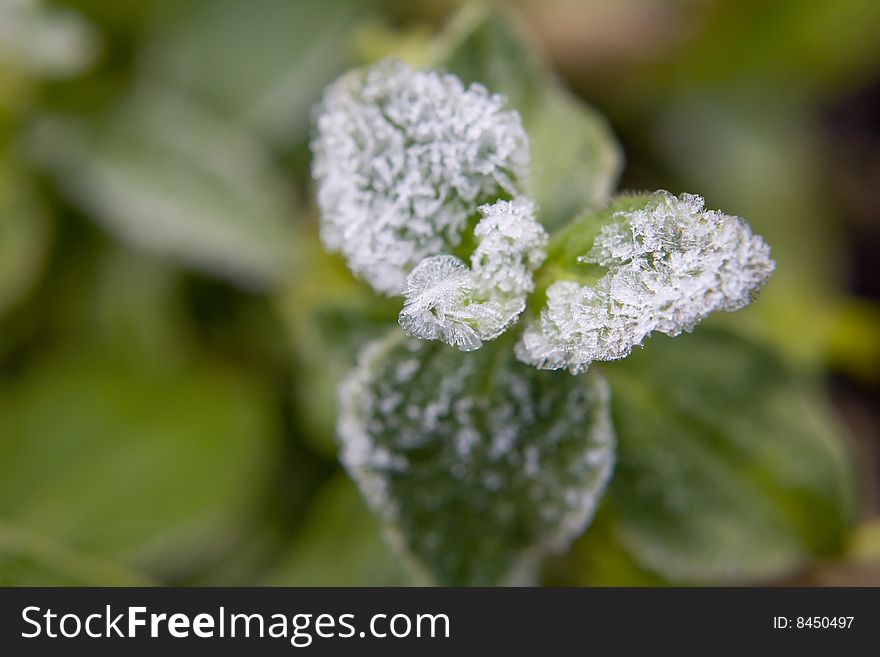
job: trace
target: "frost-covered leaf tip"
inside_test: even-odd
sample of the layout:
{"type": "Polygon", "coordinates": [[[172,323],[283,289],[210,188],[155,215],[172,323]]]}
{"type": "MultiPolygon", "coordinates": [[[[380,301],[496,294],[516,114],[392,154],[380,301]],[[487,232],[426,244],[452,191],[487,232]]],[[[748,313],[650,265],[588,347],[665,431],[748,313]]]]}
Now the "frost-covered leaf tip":
{"type": "Polygon", "coordinates": [[[479,205],[518,194],[529,165],[528,140],[518,112],[505,109],[506,99],[477,84],[467,87],[454,75],[414,70],[398,60],[385,60],[368,69],[348,73],[329,87],[317,112],[313,170],[322,217],[321,236],[328,249],[343,253],[352,271],[385,295],[400,294],[407,274],[426,257],[450,251],[460,243],[462,233],[479,205]]]}
{"type": "Polygon", "coordinates": [[[439,255],[426,258],[408,275],[404,285],[405,305],[399,317],[400,324],[409,335],[427,340],[441,340],[463,351],[477,350],[484,341],[496,338],[516,320],[525,308],[527,295],[534,290],[533,271],[543,263],[548,236],[536,219],[534,206],[530,201],[520,199],[512,201],[502,201],[478,208],[483,216],[473,231],[478,244],[471,256],[471,267],[453,255],[439,255]]]}
{"type": "Polygon", "coordinates": [[[687,194],[677,197],[662,191],[649,196],[642,207],[614,213],[612,222],[601,229],[590,251],[578,259],[608,270],[595,284],[584,285],[568,280],[554,282],[547,290],[547,302],[538,320],[528,327],[517,347],[517,355],[522,361],[544,369],[568,368],[574,374],[584,371],[592,361],[623,359],[654,330],[673,336],[690,330],[714,310],[734,311],[750,303],[752,294],[764,284],[775,268],[768,245],[740,218],[705,209],[702,197],[687,194]]]}

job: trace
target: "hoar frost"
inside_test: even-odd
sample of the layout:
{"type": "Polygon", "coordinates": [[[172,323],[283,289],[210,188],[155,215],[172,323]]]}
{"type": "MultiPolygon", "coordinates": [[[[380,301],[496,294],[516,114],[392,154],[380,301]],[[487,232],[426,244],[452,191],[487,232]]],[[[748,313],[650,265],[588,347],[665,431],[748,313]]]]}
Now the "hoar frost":
{"type": "Polygon", "coordinates": [[[400,294],[407,274],[427,257],[449,251],[460,243],[461,235],[481,204],[517,195],[528,168],[529,156],[528,140],[518,112],[505,109],[506,99],[477,84],[466,87],[456,76],[427,71],[417,71],[396,60],[385,60],[369,69],[348,73],[328,88],[317,116],[313,171],[318,184],[317,196],[322,215],[321,236],[326,248],[343,253],[353,271],[382,293],[400,294]]]}
{"type": "MultiPolygon", "coordinates": [[[[506,99],[477,84],[467,87],[454,75],[414,70],[397,60],[386,60],[370,68],[346,74],[327,89],[317,115],[313,173],[318,185],[322,240],[328,249],[343,253],[352,271],[384,294],[403,294],[406,300],[398,321],[409,336],[440,341],[470,352],[502,334],[520,317],[534,288],[533,275],[545,260],[548,236],[535,217],[535,205],[522,194],[521,184],[528,174],[529,146],[519,113],[505,108],[506,99]],[[469,264],[453,253],[471,229],[476,246],[469,264]]],[[[599,270],[599,279],[557,280],[546,287],[546,305],[525,330],[515,349],[519,360],[542,369],[568,369],[577,375],[593,361],[622,359],[655,330],[673,336],[688,330],[715,310],[736,310],[747,304],[775,268],[766,243],[740,218],[705,209],[701,197],[658,192],[644,199],[643,207],[617,211],[579,261],[599,270]]]]}
{"type": "Polygon", "coordinates": [[[611,475],[615,451],[608,385],[598,371],[577,378],[536,371],[517,362],[507,346],[493,343],[474,353],[455,352],[435,343],[409,339],[396,331],[362,349],[357,366],[341,384],[338,431],[342,446],[341,461],[358,485],[370,507],[384,519],[391,542],[415,569],[437,583],[479,585],[520,582],[532,575],[542,556],[566,547],[587,525],[611,475]]]}
{"type": "Polygon", "coordinates": [[[534,290],[533,272],[543,263],[548,236],[534,216],[534,205],[529,201],[520,199],[511,202],[503,201],[478,208],[483,216],[473,231],[478,244],[471,256],[470,268],[460,259],[451,255],[439,255],[426,258],[407,276],[404,287],[405,305],[399,317],[400,324],[409,335],[427,340],[441,340],[463,351],[477,350],[484,341],[496,338],[516,320],[525,308],[527,296],[534,290]]]}
{"type": "Polygon", "coordinates": [[[695,195],[674,196],[660,191],[653,195],[645,208],[617,213],[612,223],[602,228],[590,252],[578,259],[609,269],[594,285],[581,285],[573,281],[557,281],[547,288],[547,302],[538,320],[527,328],[517,346],[517,355],[522,361],[543,369],[567,368],[573,373],[581,373],[595,360],[623,359],[654,330],[673,336],[689,330],[714,310],[734,311],[746,305],[775,269],[768,245],[740,218],[704,209],[704,199],[695,195]]]}

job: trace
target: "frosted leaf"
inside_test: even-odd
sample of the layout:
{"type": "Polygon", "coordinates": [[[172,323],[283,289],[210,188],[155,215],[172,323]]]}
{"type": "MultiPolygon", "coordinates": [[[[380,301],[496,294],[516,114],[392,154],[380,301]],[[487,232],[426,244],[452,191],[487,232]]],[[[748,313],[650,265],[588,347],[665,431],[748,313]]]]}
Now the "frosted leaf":
{"type": "Polygon", "coordinates": [[[498,321],[490,317],[478,317],[471,309],[480,305],[469,301],[473,295],[471,272],[463,261],[452,255],[440,255],[426,258],[410,273],[405,282],[404,293],[407,299],[405,306],[399,317],[400,324],[408,334],[427,340],[441,340],[464,351],[471,351],[481,347],[482,341],[476,330],[479,319],[498,321]]]}
{"type": "Polygon", "coordinates": [[[484,297],[496,296],[505,298],[514,297],[522,299],[534,289],[532,274],[546,259],[547,232],[535,218],[535,208],[533,203],[523,198],[512,201],[501,201],[478,208],[484,217],[475,226],[474,235],[478,244],[471,257],[471,264],[477,293],[484,297]]]}
{"type": "Polygon", "coordinates": [[[384,519],[393,546],[425,577],[440,584],[493,584],[525,581],[543,556],[565,546],[586,527],[609,478],[614,457],[614,437],[610,419],[608,387],[597,372],[579,378],[556,376],[518,363],[506,343],[494,342],[469,355],[440,344],[409,339],[397,332],[363,349],[358,365],[341,386],[338,430],[342,445],[342,460],[372,509],[384,519]]]}
{"type": "Polygon", "coordinates": [[[398,320],[408,335],[427,340],[440,340],[463,351],[479,349],[483,342],[498,337],[517,319],[524,309],[527,295],[534,290],[533,271],[544,261],[547,234],[534,217],[534,205],[529,201],[520,199],[511,202],[501,201],[478,208],[483,216],[473,231],[478,244],[471,257],[471,268],[454,255],[429,256],[416,266],[406,279],[403,292],[406,300],[398,320]]]}
{"type": "Polygon", "coordinates": [[[396,60],[384,60],[367,70],[350,72],[329,87],[317,114],[312,173],[318,184],[317,196],[322,215],[321,236],[326,248],[343,253],[353,272],[387,295],[400,294],[407,274],[426,257],[450,251],[457,245],[479,205],[506,196],[516,196],[529,168],[528,140],[517,111],[504,110],[506,99],[477,84],[467,87],[454,75],[415,70],[396,60]]]}
{"type": "Polygon", "coordinates": [[[608,269],[594,285],[581,285],[573,281],[557,281],[547,288],[547,301],[538,321],[528,327],[516,349],[519,359],[543,369],[567,368],[574,374],[584,371],[592,361],[622,359],[655,330],[673,336],[690,329],[712,312],[719,310],[734,311],[748,304],[754,292],[762,286],[774,270],[768,245],[740,218],[705,209],[702,197],[687,194],[677,197],[661,191],[650,196],[645,207],[614,213],[612,222],[601,229],[590,251],[578,260],[608,269]]]}

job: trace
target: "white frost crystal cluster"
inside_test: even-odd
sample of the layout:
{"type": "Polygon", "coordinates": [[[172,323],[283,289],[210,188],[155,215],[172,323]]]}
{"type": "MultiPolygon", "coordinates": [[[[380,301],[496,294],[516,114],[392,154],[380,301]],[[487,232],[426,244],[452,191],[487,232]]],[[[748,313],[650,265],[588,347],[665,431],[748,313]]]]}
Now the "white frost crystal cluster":
{"type": "Polygon", "coordinates": [[[439,255],[426,258],[407,276],[404,287],[405,305],[399,317],[400,324],[409,335],[427,340],[441,340],[463,351],[470,351],[480,348],[483,342],[498,337],[516,320],[525,308],[527,296],[534,290],[533,272],[544,262],[548,235],[536,219],[534,204],[527,200],[520,199],[512,201],[501,201],[478,208],[483,216],[474,229],[474,236],[478,243],[472,255],[470,268],[460,259],[451,255],[439,255]]]}
{"type": "MultiPolygon", "coordinates": [[[[382,293],[406,297],[398,322],[410,337],[442,341],[463,351],[472,351],[502,334],[520,317],[535,286],[534,274],[546,259],[548,236],[536,218],[535,204],[523,194],[530,158],[528,139],[518,112],[505,108],[507,100],[477,84],[466,87],[455,75],[415,70],[398,60],[385,60],[370,68],[349,73],[328,87],[317,115],[313,168],[321,214],[321,238],[328,249],[342,253],[352,271],[382,293]],[[468,262],[459,257],[463,240],[476,244],[468,262]]],[[[609,220],[579,261],[584,267],[580,273],[571,270],[574,261],[553,264],[543,274],[564,272],[563,280],[541,280],[547,303],[525,329],[515,349],[519,360],[541,369],[567,369],[575,374],[585,371],[592,361],[622,359],[655,330],[673,336],[690,329],[714,310],[739,310],[775,269],[766,243],[740,218],[705,209],[702,197],[658,192],[648,196],[627,198],[594,219],[609,220]]]]}
{"type": "Polygon", "coordinates": [[[547,288],[547,303],[536,322],[527,328],[516,350],[521,361],[543,369],[567,368],[574,374],[585,371],[592,361],[623,359],[654,330],[673,336],[688,330],[715,310],[734,311],[746,305],[775,269],[768,245],[740,218],[705,209],[702,197],[686,194],[679,197],[658,191],[644,208],[615,214],[614,221],[601,229],[591,251],[580,258],[583,263],[594,263],[609,270],[594,285],[581,285],[573,281],[557,281],[547,288]]]}
{"type": "Polygon", "coordinates": [[[413,69],[398,60],[385,60],[369,69],[348,73],[328,88],[317,116],[313,171],[318,184],[317,198],[322,214],[321,235],[326,248],[343,253],[352,271],[385,295],[401,294],[407,274],[425,258],[449,251],[458,245],[471,217],[482,204],[518,194],[529,165],[529,143],[518,112],[505,109],[506,99],[477,84],[466,87],[457,76],[413,69]]]}

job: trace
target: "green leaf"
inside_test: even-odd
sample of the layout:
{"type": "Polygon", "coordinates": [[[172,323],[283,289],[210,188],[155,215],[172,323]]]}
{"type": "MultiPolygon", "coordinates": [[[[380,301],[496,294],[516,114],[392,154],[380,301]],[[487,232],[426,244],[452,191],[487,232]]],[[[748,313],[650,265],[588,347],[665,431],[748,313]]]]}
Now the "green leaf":
{"type": "Polygon", "coordinates": [[[542,105],[541,96],[553,78],[545,61],[539,55],[534,42],[527,43],[527,33],[512,13],[501,9],[491,9],[485,4],[474,3],[466,6],[456,14],[429,49],[428,65],[443,68],[454,73],[467,83],[483,83],[491,92],[505,94],[512,106],[525,116],[530,116],[542,105]]]}
{"type": "Polygon", "coordinates": [[[547,560],[543,569],[542,584],[549,586],[605,587],[610,586],[666,586],[673,584],[641,566],[623,546],[617,534],[617,523],[606,497],[600,506],[593,521],[587,531],[574,542],[569,550],[563,555],[547,560]]]}
{"type": "Polygon", "coordinates": [[[156,88],[144,88],[96,122],[82,122],[69,118],[46,118],[32,136],[35,159],[54,174],[61,189],[79,207],[115,235],[132,246],[178,260],[201,270],[221,276],[246,287],[260,289],[274,285],[284,276],[289,263],[291,206],[286,184],[264,150],[248,133],[189,101],[156,88]]]}
{"type": "Polygon", "coordinates": [[[296,366],[293,378],[293,392],[298,421],[303,429],[303,438],[322,455],[336,463],[338,456],[338,444],[336,440],[337,390],[340,382],[355,364],[358,352],[368,341],[384,335],[395,322],[400,309],[400,301],[378,296],[368,285],[354,278],[342,258],[327,254],[320,243],[314,226],[301,221],[296,231],[293,270],[287,284],[275,298],[277,310],[289,337],[288,342],[296,366]]]}
{"type": "Polygon", "coordinates": [[[359,365],[341,387],[340,435],[343,443],[343,460],[371,507],[384,518],[395,546],[405,555],[419,574],[440,584],[479,585],[528,581],[540,557],[564,547],[586,526],[611,472],[614,439],[607,410],[607,389],[599,376],[561,377],[525,366],[515,361],[509,340],[499,339],[474,352],[464,353],[441,344],[405,339],[397,330],[385,339],[371,344],[362,353],[359,365]]]}
{"type": "Polygon", "coordinates": [[[75,552],[17,528],[0,523],[0,586],[148,586],[151,582],[135,572],[109,562],[75,552]]]}
{"type": "Polygon", "coordinates": [[[0,127],[5,129],[4,120],[24,113],[34,101],[37,83],[40,78],[58,79],[73,76],[91,64],[97,52],[95,30],[71,10],[36,1],[4,1],[2,5],[2,30],[0,34],[0,127]]]}
{"type": "Polygon", "coordinates": [[[29,185],[0,154],[0,315],[2,315],[27,294],[42,270],[48,248],[50,228],[49,221],[36,202],[29,185]]]}
{"type": "Polygon", "coordinates": [[[604,369],[612,385],[612,410],[619,442],[618,463],[609,496],[618,520],[618,536],[640,563],[673,580],[703,583],[756,581],[781,576],[801,567],[817,555],[838,554],[854,516],[854,477],[836,425],[822,400],[771,351],[729,333],[703,328],[692,335],[674,338],[652,337],[647,349],[604,369]]]}
{"type": "Polygon", "coordinates": [[[827,153],[807,126],[810,114],[796,95],[772,94],[773,102],[760,102],[764,90],[739,88],[695,90],[651,107],[659,154],[670,172],[705,195],[710,202],[744,217],[773,247],[773,256],[779,267],[754,314],[728,318],[736,327],[760,332],[788,354],[811,366],[824,366],[843,290],[847,289],[847,256],[836,205],[825,188],[827,153]],[[807,314],[812,321],[802,321],[807,314]]]}
{"type": "Polygon", "coordinates": [[[596,239],[603,228],[615,221],[615,215],[621,212],[631,212],[645,207],[651,200],[651,193],[625,193],[615,197],[601,209],[578,214],[575,218],[553,234],[547,248],[547,257],[543,266],[536,273],[536,297],[533,305],[536,310],[543,304],[546,287],[559,280],[571,280],[583,284],[594,284],[607,272],[607,268],[594,263],[584,262],[581,258],[592,250],[596,239]]]}
{"type": "Polygon", "coordinates": [[[874,35],[874,28],[880,21],[880,6],[872,0],[840,0],[832,4],[818,0],[780,0],[774,3],[734,4],[719,3],[706,13],[705,21],[687,48],[673,49],[676,79],[686,79],[690,88],[704,80],[720,85],[754,79],[774,84],[769,90],[777,92],[783,84],[788,95],[841,93],[865,83],[875,74],[880,45],[874,35]]]}
{"type": "Polygon", "coordinates": [[[849,561],[861,563],[876,564],[880,564],[880,520],[875,517],[864,522],[854,531],[846,555],[849,561]]]}
{"type": "Polygon", "coordinates": [[[529,38],[514,17],[500,10],[493,11],[482,5],[469,5],[457,16],[435,46],[436,52],[431,64],[451,71],[468,83],[479,82],[491,91],[504,94],[510,99],[510,105],[521,113],[532,148],[532,173],[529,191],[537,201],[540,221],[551,231],[563,225],[585,210],[599,208],[607,202],[616,185],[622,166],[622,153],[606,120],[588,105],[570,93],[554,75],[529,42],[529,38]]]}
{"type": "Polygon", "coordinates": [[[543,91],[543,102],[535,114],[525,120],[532,147],[532,190],[540,209],[539,217],[549,230],[559,228],[586,208],[596,209],[605,205],[616,187],[622,167],[623,155],[604,117],[560,86],[554,85],[543,91]]]}
{"type": "Polygon", "coordinates": [[[198,0],[194,2],[169,4],[170,13],[158,21],[145,49],[143,73],[147,79],[156,80],[204,103],[224,117],[252,129],[263,136],[275,147],[305,141],[308,134],[311,107],[320,97],[323,87],[350,64],[353,27],[369,6],[367,2],[352,0],[295,0],[262,0],[258,7],[238,0],[198,0]]]}
{"type": "Polygon", "coordinates": [[[263,583],[267,585],[288,586],[391,586],[408,584],[408,579],[396,557],[383,539],[380,522],[366,507],[355,486],[349,478],[340,473],[327,482],[312,505],[309,515],[280,562],[263,583]]]}
{"type": "Polygon", "coordinates": [[[0,389],[0,520],[71,550],[118,562],[163,579],[173,579],[198,571],[240,538],[251,518],[276,457],[276,436],[266,393],[235,372],[208,362],[182,362],[178,360],[144,362],[95,349],[44,356],[41,362],[0,389]]]}

